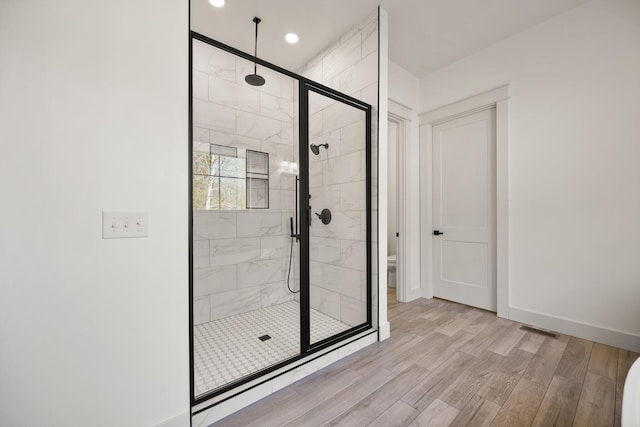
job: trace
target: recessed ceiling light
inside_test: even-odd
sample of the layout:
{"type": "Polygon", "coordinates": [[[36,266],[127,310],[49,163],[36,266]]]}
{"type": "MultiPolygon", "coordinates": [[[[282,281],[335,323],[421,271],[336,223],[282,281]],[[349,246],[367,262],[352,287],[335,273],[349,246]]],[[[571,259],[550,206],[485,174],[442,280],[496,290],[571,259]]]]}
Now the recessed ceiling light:
{"type": "Polygon", "coordinates": [[[225,0],[209,0],[209,2],[212,6],[217,7],[223,7],[225,4],[225,0]]]}
{"type": "Polygon", "coordinates": [[[297,43],[299,39],[298,35],[294,33],[288,33],[287,35],[286,33],[285,39],[288,43],[293,44],[297,43]]]}

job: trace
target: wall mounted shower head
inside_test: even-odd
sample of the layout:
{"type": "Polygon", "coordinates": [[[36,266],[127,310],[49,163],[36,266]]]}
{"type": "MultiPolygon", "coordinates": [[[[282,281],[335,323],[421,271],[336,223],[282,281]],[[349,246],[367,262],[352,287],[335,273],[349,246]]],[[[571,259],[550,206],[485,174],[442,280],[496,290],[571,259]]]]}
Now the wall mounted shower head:
{"type": "Polygon", "coordinates": [[[318,144],[320,145],[311,144],[310,147],[311,150],[316,156],[320,154],[319,153],[320,147],[324,147],[327,149],[329,148],[329,144],[327,143],[323,144],[318,144]]]}

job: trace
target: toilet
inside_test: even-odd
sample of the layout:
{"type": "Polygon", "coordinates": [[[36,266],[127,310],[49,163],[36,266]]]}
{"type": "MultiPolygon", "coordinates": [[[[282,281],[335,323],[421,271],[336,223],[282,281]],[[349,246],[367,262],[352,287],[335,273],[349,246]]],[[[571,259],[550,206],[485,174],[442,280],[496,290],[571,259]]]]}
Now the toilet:
{"type": "Polygon", "coordinates": [[[396,255],[390,255],[392,256],[388,256],[388,278],[387,283],[388,287],[393,288],[397,287],[396,286],[396,255]]]}

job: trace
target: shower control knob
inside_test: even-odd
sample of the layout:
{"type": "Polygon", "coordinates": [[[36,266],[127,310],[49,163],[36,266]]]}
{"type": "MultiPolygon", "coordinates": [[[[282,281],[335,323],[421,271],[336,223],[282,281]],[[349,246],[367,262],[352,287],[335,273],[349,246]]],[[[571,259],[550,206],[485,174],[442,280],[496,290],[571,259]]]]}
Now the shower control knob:
{"type": "Polygon", "coordinates": [[[322,222],[325,225],[330,223],[332,218],[331,211],[329,211],[331,210],[324,208],[320,214],[316,213],[315,213],[322,222]]]}

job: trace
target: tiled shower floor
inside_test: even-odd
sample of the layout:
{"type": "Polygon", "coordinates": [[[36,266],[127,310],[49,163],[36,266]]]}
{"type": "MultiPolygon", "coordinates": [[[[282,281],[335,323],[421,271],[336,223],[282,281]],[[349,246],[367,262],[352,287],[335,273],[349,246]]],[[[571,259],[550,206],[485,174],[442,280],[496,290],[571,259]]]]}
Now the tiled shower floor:
{"type": "MultiPolygon", "coordinates": [[[[195,392],[196,396],[211,390],[299,354],[300,348],[299,303],[294,301],[284,303],[194,326],[194,346],[195,392]],[[262,342],[258,337],[268,335],[272,338],[262,342]]],[[[316,342],[350,328],[348,325],[312,309],[310,314],[311,318],[311,343],[316,342]]]]}

